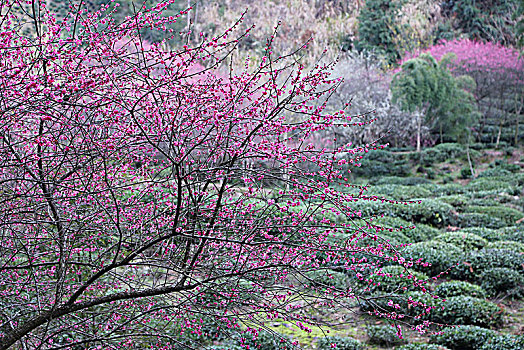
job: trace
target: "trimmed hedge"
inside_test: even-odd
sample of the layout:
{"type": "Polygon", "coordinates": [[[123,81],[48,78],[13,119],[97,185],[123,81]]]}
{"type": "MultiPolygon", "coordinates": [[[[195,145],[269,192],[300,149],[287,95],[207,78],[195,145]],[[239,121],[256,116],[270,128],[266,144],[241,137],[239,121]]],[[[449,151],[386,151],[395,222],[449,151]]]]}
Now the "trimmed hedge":
{"type": "Polygon", "coordinates": [[[504,249],[519,253],[524,253],[524,243],[517,242],[513,241],[498,241],[494,242],[489,242],[486,246],[487,249],[504,249]]]}
{"type": "Polygon", "coordinates": [[[524,350],[524,335],[503,335],[501,336],[494,337],[490,339],[479,348],[479,350],[524,350]]]}
{"type": "Polygon", "coordinates": [[[348,279],[345,273],[341,272],[323,269],[324,270],[311,271],[306,273],[305,276],[313,281],[307,280],[303,281],[308,284],[313,283],[314,286],[322,288],[326,286],[332,287],[345,290],[348,286],[348,279]]]}
{"type": "Polygon", "coordinates": [[[504,206],[499,205],[497,206],[472,206],[466,207],[465,212],[468,213],[476,213],[488,215],[491,217],[499,219],[506,223],[506,225],[511,225],[523,217],[524,217],[523,213],[515,209],[504,206]]]}
{"type": "Polygon", "coordinates": [[[413,343],[411,344],[403,345],[396,348],[394,349],[399,350],[449,350],[448,348],[438,345],[434,344],[420,343],[413,343]]]}
{"type": "Polygon", "coordinates": [[[436,287],[434,294],[442,298],[446,298],[463,295],[476,297],[479,298],[487,298],[487,292],[480,286],[463,281],[451,281],[449,282],[445,282],[436,287]]]}
{"type": "Polygon", "coordinates": [[[420,288],[414,285],[415,281],[424,281],[428,279],[428,276],[422,273],[414,271],[410,269],[406,269],[401,266],[387,266],[381,269],[381,275],[375,274],[379,271],[376,271],[372,278],[373,280],[373,285],[369,287],[371,291],[382,291],[386,292],[405,291],[412,290],[410,291],[420,290],[420,288]]]}
{"type": "Polygon", "coordinates": [[[431,276],[434,276],[457,264],[461,259],[463,253],[461,249],[452,244],[439,241],[427,241],[414,244],[405,248],[402,252],[402,256],[406,258],[406,260],[413,260],[413,269],[423,272],[431,276]],[[425,266],[416,262],[421,262],[431,265],[425,266]]]}
{"type": "Polygon", "coordinates": [[[330,336],[319,339],[317,342],[317,348],[315,349],[322,350],[329,350],[334,348],[330,344],[336,344],[336,349],[341,350],[360,350],[364,349],[363,344],[359,341],[355,339],[349,337],[333,336],[330,336]]]}
{"type": "Polygon", "coordinates": [[[498,334],[494,331],[476,326],[470,326],[464,325],[459,327],[452,327],[444,328],[440,334],[435,334],[430,337],[432,343],[433,343],[445,346],[452,350],[477,350],[490,339],[494,338],[498,334]]]}
{"type": "Polygon", "coordinates": [[[503,311],[500,307],[493,303],[483,299],[462,295],[448,298],[444,305],[444,309],[435,309],[431,316],[431,320],[435,322],[454,325],[472,325],[485,327],[489,328],[501,325],[503,321],[503,311]]]}
{"type": "Polygon", "coordinates": [[[452,269],[450,275],[456,279],[473,281],[478,279],[481,274],[486,270],[493,268],[498,268],[502,267],[514,270],[520,273],[524,273],[524,255],[509,250],[501,249],[483,249],[481,250],[468,252],[460,259],[461,263],[456,268],[452,269]]]}
{"type": "Polygon", "coordinates": [[[492,298],[498,295],[508,295],[518,297],[522,297],[524,294],[524,279],[521,273],[514,270],[502,267],[503,268],[492,268],[483,271],[479,278],[481,285],[489,294],[492,298]]]}
{"type": "Polygon", "coordinates": [[[361,310],[365,312],[371,312],[376,309],[382,312],[393,312],[408,316],[417,320],[430,320],[432,312],[438,308],[442,308],[444,304],[443,300],[426,293],[416,291],[414,292],[410,291],[398,296],[399,295],[393,296],[389,294],[383,294],[377,293],[373,295],[373,299],[367,300],[361,299],[361,310]],[[431,310],[426,309],[431,308],[431,310]]]}
{"type": "Polygon", "coordinates": [[[297,348],[292,344],[292,340],[289,336],[263,330],[258,332],[258,337],[254,341],[252,334],[237,334],[230,340],[233,346],[238,346],[242,347],[243,343],[246,349],[245,345],[249,346],[249,349],[268,350],[275,350],[279,349],[284,350],[291,350],[297,348]]]}
{"type": "Polygon", "coordinates": [[[395,345],[402,344],[406,342],[404,339],[399,338],[398,331],[394,327],[390,326],[385,326],[378,325],[374,326],[370,326],[367,328],[368,342],[372,344],[375,344],[389,347],[395,345]]]}
{"type": "Polygon", "coordinates": [[[458,226],[463,228],[474,227],[484,227],[494,229],[498,229],[507,226],[506,222],[499,218],[491,216],[487,214],[477,213],[462,213],[464,214],[459,214],[456,220],[458,226]]]}
{"type": "Polygon", "coordinates": [[[484,247],[489,242],[481,237],[472,233],[464,232],[447,232],[435,237],[435,240],[444,242],[452,244],[466,251],[480,249],[484,247]]]}

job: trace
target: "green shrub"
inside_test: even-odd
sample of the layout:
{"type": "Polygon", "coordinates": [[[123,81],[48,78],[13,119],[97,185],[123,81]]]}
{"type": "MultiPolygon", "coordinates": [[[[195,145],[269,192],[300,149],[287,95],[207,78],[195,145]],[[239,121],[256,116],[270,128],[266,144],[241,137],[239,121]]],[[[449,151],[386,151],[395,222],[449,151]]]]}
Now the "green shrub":
{"type": "Polygon", "coordinates": [[[476,297],[479,298],[486,298],[487,294],[485,290],[480,286],[463,281],[451,281],[449,282],[445,282],[436,287],[434,294],[440,297],[445,299],[451,297],[463,295],[476,297]]]}
{"type": "Polygon", "coordinates": [[[519,253],[524,253],[524,243],[517,242],[511,241],[498,241],[494,242],[489,242],[486,246],[487,249],[504,249],[519,253]]]}
{"type": "Polygon", "coordinates": [[[506,226],[506,222],[499,218],[493,217],[487,214],[475,213],[465,213],[463,214],[459,214],[457,220],[457,225],[462,228],[473,227],[483,227],[495,229],[501,228],[506,226]]]}
{"type": "Polygon", "coordinates": [[[501,294],[519,297],[523,296],[524,290],[524,279],[521,273],[514,270],[502,267],[503,268],[492,268],[483,271],[479,278],[482,287],[493,297],[501,294]]]}
{"type": "Polygon", "coordinates": [[[336,349],[343,350],[361,350],[364,348],[361,342],[355,339],[349,337],[333,336],[330,336],[319,339],[317,342],[317,350],[329,350],[334,348],[330,344],[336,344],[336,349]]]}
{"type": "Polygon", "coordinates": [[[334,271],[326,269],[321,269],[323,270],[311,271],[305,274],[307,278],[305,283],[312,284],[316,286],[321,288],[327,286],[345,290],[347,288],[348,284],[347,276],[342,272],[334,271]]]}
{"type": "Polygon", "coordinates": [[[288,350],[295,349],[296,347],[292,345],[292,340],[288,336],[276,333],[263,330],[258,332],[258,335],[256,339],[253,339],[253,335],[249,333],[240,335],[236,334],[227,342],[231,342],[233,346],[238,346],[242,347],[242,345],[249,346],[249,349],[268,350],[275,350],[279,349],[288,350]]]}
{"type": "Polygon", "coordinates": [[[499,233],[500,240],[507,240],[514,241],[522,243],[524,243],[524,225],[521,224],[518,226],[505,227],[498,230],[497,233],[499,233]]]}
{"type": "Polygon", "coordinates": [[[439,241],[427,241],[425,242],[416,243],[405,248],[402,252],[402,256],[406,258],[406,260],[413,260],[413,269],[423,272],[431,276],[434,276],[457,264],[463,254],[461,249],[452,244],[439,241]],[[420,264],[421,261],[424,264],[420,264]]]}
{"type": "Polygon", "coordinates": [[[235,345],[230,345],[224,344],[226,345],[215,345],[208,347],[204,348],[206,349],[213,350],[243,350],[243,348],[239,346],[235,345]]]}
{"type": "Polygon", "coordinates": [[[524,217],[523,213],[515,209],[504,206],[472,206],[466,207],[465,212],[470,213],[476,213],[488,215],[493,218],[497,218],[503,221],[508,225],[514,224],[518,220],[524,217]]]}
{"type": "Polygon", "coordinates": [[[385,346],[391,346],[400,344],[405,343],[405,340],[399,338],[398,331],[397,329],[391,326],[384,326],[379,325],[375,326],[369,326],[367,329],[367,334],[369,339],[369,343],[385,346]]]}
{"type": "MultiPolygon", "coordinates": [[[[402,227],[402,234],[408,239],[401,243],[409,243],[425,241],[434,237],[440,233],[440,231],[428,225],[422,224],[419,223],[415,225],[405,220],[395,217],[383,217],[375,220],[375,224],[389,228],[398,228],[402,227]],[[406,228],[408,227],[412,227],[415,226],[415,228],[406,228]]],[[[389,233],[384,233],[387,235],[392,235],[389,233]]]]}
{"type": "Polygon", "coordinates": [[[372,278],[374,284],[371,288],[372,291],[378,290],[380,291],[389,292],[413,290],[420,290],[420,288],[415,286],[415,282],[419,282],[428,280],[428,278],[425,274],[408,269],[406,269],[401,266],[387,266],[381,269],[381,273],[379,276],[376,271],[372,278]]]}
{"type": "Polygon", "coordinates": [[[466,251],[480,249],[484,247],[487,243],[487,241],[481,237],[472,233],[464,232],[446,232],[434,238],[436,240],[452,244],[466,251]]]}
{"type": "Polygon", "coordinates": [[[371,312],[377,310],[381,312],[393,312],[407,316],[416,320],[429,320],[434,309],[441,308],[444,304],[441,299],[435,297],[430,294],[417,291],[414,292],[410,291],[401,295],[395,294],[396,295],[376,293],[369,299],[362,298],[360,306],[361,310],[365,312],[371,312]]]}
{"type": "Polygon", "coordinates": [[[496,336],[496,331],[475,326],[469,326],[465,325],[458,327],[452,327],[444,328],[440,334],[435,334],[430,337],[432,343],[434,343],[445,346],[453,350],[477,350],[490,339],[496,336]]]}
{"type": "Polygon", "coordinates": [[[514,193],[515,187],[506,181],[502,180],[498,180],[491,178],[478,178],[473,180],[465,186],[466,191],[470,192],[474,192],[487,191],[494,190],[499,192],[514,193]]]}
{"type": "Polygon", "coordinates": [[[512,174],[509,170],[503,169],[499,167],[494,167],[496,168],[491,168],[484,171],[479,174],[478,177],[480,178],[484,177],[491,178],[495,176],[507,176],[512,174]]]}
{"type": "Polygon", "coordinates": [[[460,324],[481,326],[490,328],[501,325],[503,320],[503,310],[494,303],[478,298],[463,295],[448,298],[444,304],[444,309],[435,309],[431,316],[431,320],[435,322],[447,324],[460,325],[460,324]]]}
{"type": "Polygon", "coordinates": [[[467,192],[464,186],[454,183],[448,183],[450,184],[439,185],[441,186],[436,186],[432,185],[430,189],[431,190],[432,190],[436,197],[437,196],[445,196],[450,195],[463,194],[467,192]]]}
{"type": "Polygon", "coordinates": [[[432,184],[430,183],[432,182],[425,178],[419,177],[382,177],[374,183],[376,184],[374,185],[380,185],[391,184],[409,186],[415,186],[425,184],[432,184]]]}
{"type": "Polygon", "coordinates": [[[497,336],[490,339],[479,348],[479,350],[524,350],[524,335],[503,335],[501,336],[497,336]]]}
{"type": "Polygon", "coordinates": [[[481,237],[489,242],[497,240],[501,239],[500,238],[501,234],[496,231],[498,230],[482,227],[467,227],[469,228],[464,228],[459,231],[455,231],[458,233],[464,233],[462,232],[471,233],[481,237]]]}
{"type": "Polygon", "coordinates": [[[413,343],[411,344],[403,345],[396,348],[396,350],[449,350],[448,348],[438,345],[434,344],[420,343],[413,343]]]}
{"type": "Polygon", "coordinates": [[[391,184],[382,185],[370,188],[370,193],[381,195],[389,199],[405,200],[409,200],[419,198],[424,198],[431,197],[432,193],[431,191],[423,187],[419,186],[411,186],[391,184]]]}
{"type": "Polygon", "coordinates": [[[524,255],[509,250],[501,249],[483,249],[481,250],[468,252],[460,259],[461,263],[455,268],[451,270],[451,276],[457,279],[473,281],[477,279],[481,275],[483,271],[493,268],[498,268],[502,267],[514,270],[521,274],[524,270],[524,255]]]}
{"type": "Polygon", "coordinates": [[[462,195],[445,195],[447,196],[443,196],[436,198],[437,200],[448,204],[455,208],[461,208],[465,206],[469,203],[470,199],[466,196],[462,195]]]}

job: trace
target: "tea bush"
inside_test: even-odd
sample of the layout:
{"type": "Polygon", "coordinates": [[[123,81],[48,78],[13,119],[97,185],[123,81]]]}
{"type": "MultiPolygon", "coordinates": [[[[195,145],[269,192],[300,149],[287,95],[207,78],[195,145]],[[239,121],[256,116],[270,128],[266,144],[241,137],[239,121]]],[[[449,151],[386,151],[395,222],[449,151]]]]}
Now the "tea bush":
{"type": "Polygon", "coordinates": [[[474,281],[481,275],[483,271],[493,268],[498,268],[502,267],[514,270],[520,273],[524,273],[524,255],[509,250],[501,249],[483,249],[481,250],[468,252],[460,259],[461,263],[451,271],[450,275],[455,279],[474,281]]]}
{"type": "Polygon", "coordinates": [[[481,237],[472,233],[464,232],[446,232],[434,238],[435,240],[444,242],[452,244],[466,251],[475,250],[483,248],[487,243],[487,241],[481,237]]]}
{"type": "Polygon", "coordinates": [[[389,347],[395,345],[402,344],[406,342],[405,340],[399,338],[397,329],[391,326],[385,326],[377,325],[375,326],[369,326],[367,329],[367,334],[369,339],[369,343],[374,344],[385,346],[389,347]]]}
{"type": "Polygon", "coordinates": [[[473,325],[487,327],[489,328],[501,325],[503,320],[503,310],[495,304],[486,300],[468,296],[462,295],[448,298],[444,305],[444,309],[435,309],[431,316],[431,320],[440,323],[456,325],[473,325]]]}
{"type": "Polygon", "coordinates": [[[463,254],[461,249],[452,244],[433,240],[413,244],[407,247],[402,251],[402,255],[408,260],[413,260],[413,269],[423,272],[431,276],[434,276],[455,265],[460,261],[463,254]],[[419,264],[416,262],[422,262],[425,264],[419,264]],[[431,264],[428,266],[423,266],[426,264],[431,264]]]}
{"type": "Polygon", "coordinates": [[[464,325],[459,327],[452,327],[444,328],[440,334],[435,334],[430,337],[432,343],[433,343],[445,346],[452,350],[477,350],[490,339],[494,338],[497,334],[495,331],[475,326],[464,325]]]}
{"type": "Polygon", "coordinates": [[[479,348],[479,350],[524,350],[524,335],[500,335],[502,336],[497,336],[490,339],[479,348]]]}
{"type": "Polygon", "coordinates": [[[506,226],[506,222],[502,219],[490,216],[490,215],[478,213],[465,213],[463,214],[459,214],[457,220],[457,225],[464,228],[469,227],[484,227],[493,229],[497,229],[506,226]]]}
{"type": "Polygon", "coordinates": [[[500,219],[506,223],[506,225],[511,225],[523,217],[524,217],[523,213],[515,209],[504,206],[498,205],[500,206],[472,206],[466,207],[465,212],[470,213],[476,213],[488,215],[491,217],[500,219]]]}
{"type": "Polygon", "coordinates": [[[438,345],[434,344],[420,343],[413,343],[411,344],[403,345],[396,348],[396,350],[449,350],[448,348],[438,345]]]}
{"type": "Polygon", "coordinates": [[[372,277],[374,285],[371,288],[372,291],[378,290],[379,291],[389,292],[413,290],[413,291],[421,289],[415,286],[415,282],[427,281],[428,276],[422,273],[418,272],[398,266],[387,266],[381,269],[381,275],[375,275],[372,277]]]}
{"type": "Polygon", "coordinates": [[[488,292],[489,296],[505,295],[518,297],[522,297],[524,294],[524,279],[522,274],[514,270],[502,267],[503,268],[492,268],[483,271],[479,278],[482,287],[488,292]]]}
{"type": "Polygon", "coordinates": [[[517,242],[511,241],[497,241],[493,242],[489,242],[486,246],[487,249],[504,249],[519,253],[524,253],[524,243],[517,242]]]}
{"type": "Polygon", "coordinates": [[[334,348],[330,344],[336,344],[336,349],[341,350],[360,350],[364,349],[363,344],[359,341],[355,339],[349,337],[333,336],[330,336],[319,339],[317,342],[317,348],[315,349],[322,350],[329,350],[334,348]]]}
{"type": "Polygon", "coordinates": [[[322,269],[324,270],[319,270],[307,272],[306,275],[307,279],[306,279],[305,283],[309,284],[312,283],[319,287],[328,286],[336,288],[345,290],[347,288],[348,284],[347,276],[342,272],[328,270],[322,269]],[[312,281],[307,280],[309,279],[312,281]]]}
{"type": "Polygon", "coordinates": [[[479,298],[487,298],[487,292],[480,286],[463,281],[451,281],[449,282],[445,282],[439,285],[435,289],[434,294],[440,297],[445,299],[451,297],[463,295],[476,297],[479,298]]]}

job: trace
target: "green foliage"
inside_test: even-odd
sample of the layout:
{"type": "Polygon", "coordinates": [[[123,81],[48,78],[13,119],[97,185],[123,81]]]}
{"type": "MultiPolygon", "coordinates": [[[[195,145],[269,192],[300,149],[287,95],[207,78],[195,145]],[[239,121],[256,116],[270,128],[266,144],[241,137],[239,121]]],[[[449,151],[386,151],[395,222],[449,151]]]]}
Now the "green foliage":
{"type": "MultiPolygon", "coordinates": [[[[377,185],[384,185],[388,184],[408,186],[414,186],[426,184],[432,185],[430,180],[420,177],[406,177],[408,178],[389,176],[391,177],[383,177],[379,179],[374,183],[377,185]]],[[[414,154],[418,154],[416,153],[411,153],[414,154]]]]}
{"type": "Polygon", "coordinates": [[[414,271],[410,269],[406,269],[401,266],[387,266],[381,269],[381,272],[376,271],[372,278],[374,285],[369,287],[373,291],[395,292],[411,290],[420,290],[420,287],[415,286],[415,283],[428,280],[428,276],[422,273],[414,271]]]}
{"type": "Polygon", "coordinates": [[[396,293],[394,295],[381,293],[377,293],[373,294],[371,299],[361,299],[360,307],[362,311],[367,312],[377,310],[384,312],[394,312],[398,314],[406,315],[417,320],[430,320],[431,313],[433,309],[442,307],[444,303],[442,300],[427,293],[416,291],[409,291],[400,295],[396,293]],[[411,303],[407,301],[411,299],[411,303]]]}
{"type": "Polygon", "coordinates": [[[399,347],[396,348],[396,350],[450,350],[442,346],[434,344],[420,343],[413,343],[411,344],[403,345],[399,347]]]}
{"type": "Polygon", "coordinates": [[[520,224],[519,226],[514,226],[502,228],[496,232],[499,234],[499,240],[509,240],[524,243],[524,225],[520,224]]]}
{"type": "Polygon", "coordinates": [[[524,295],[524,279],[521,273],[508,268],[500,267],[502,268],[492,268],[484,270],[481,274],[479,278],[482,287],[488,292],[490,296],[494,297],[499,295],[521,297],[524,295]]]}
{"type": "Polygon", "coordinates": [[[452,244],[466,251],[480,249],[487,245],[487,241],[481,237],[472,233],[464,232],[446,232],[434,238],[435,240],[444,242],[452,244]]]}
{"type": "Polygon", "coordinates": [[[457,194],[458,195],[449,195],[436,198],[438,200],[451,205],[453,207],[457,209],[463,208],[463,207],[467,205],[470,199],[466,196],[457,194]]]}
{"type": "Polygon", "coordinates": [[[362,8],[358,17],[358,40],[355,41],[356,50],[370,52],[386,56],[390,63],[396,62],[401,57],[395,44],[394,36],[399,30],[399,26],[396,24],[399,11],[403,3],[398,0],[366,0],[363,8],[362,8]]]}
{"type": "Polygon", "coordinates": [[[463,281],[451,281],[449,282],[445,282],[436,287],[434,294],[442,298],[447,298],[451,297],[464,295],[469,296],[480,298],[486,298],[487,294],[485,290],[480,286],[463,281]]]}
{"type": "MultiPolygon", "coordinates": [[[[421,152],[420,159],[420,163],[426,166],[432,166],[433,164],[440,163],[450,160],[457,159],[465,159],[466,153],[464,146],[457,143],[442,143],[433,147],[425,149],[421,152]]],[[[471,157],[474,158],[478,157],[478,154],[470,154],[471,157]]]]}
{"type": "Polygon", "coordinates": [[[414,262],[413,269],[423,272],[431,276],[434,276],[456,265],[460,261],[462,254],[462,250],[454,245],[452,244],[439,241],[426,241],[424,242],[416,243],[406,247],[402,253],[403,257],[405,257],[407,261],[411,260],[414,262]],[[422,262],[424,264],[416,263],[418,262],[422,262]]]}
{"type": "Polygon", "coordinates": [[[399,337],[398,330],[391,326],[387,326],[378,325],[374,326],[369,326],[367,329],[367,333],[370,343],[389,347],[390,346],[401,344],[405,343],[405,341],[399,337]]]}
{"type": "Polygon", "coordinates": [[[506,222],[499,218],[493,217],[487,214],[477,213],[464,213],[458,215],[457,220],[457,225],[464,228],[471,227],[484,227],[493,229],[497,229],[506,226],[506,222]]]}
{"type": "Polygon", "coordinates": [[[453,350],[477,350],[490,339],[496,336],[496,331],[475,326],[464,325],[459,327],[452,327],[444,328],[440,334],[431,335],[431,342],[434,343],[445,346],[453,350]]]}
{"type": "Polygon", "coordinates": [[[460,259],[461,263],[455,268],[451,270],[451,276],[458,279],[473,281],[477,280],[484,271],[489,269],[502,267],[514,270],[520,273],[524,272],[524,255],[509,250],[501,249],[483,249],[481,250],[468,252],[460,259]]]}
{"type": "Polygon", "coordinates": [[[349,337],[333,336],[330,336],[319,339],[317,342],[317,350],[329,350],[334,348],[330,344],[336,344],[336,349],[343,350],[360,350],[364,349],[364,348],[361,342],[355,339],[349,337]]]}
{"type": "Polygon", "coordinates": [[[417,57],[406,61],[402,66],[400,71],[392,78],[391,89],[393,97],[392,102],[398,102],[403,110],[411,112],[421,112],[425,117],[426,121],[434,124],[442,132],[454,136],[457,140],[461,139],[465,140],[469,131],[468,127],[477,116],[475,111],[474,98],[472,94],[465,90],[466,85],[474,85],[474,81],[470,78],[465,76],[457,78],[453,77],[448,67],[453,59],[454,55],[444,55],[439,64],[430,54],[424,53],[417,57]]]}
{"type": "Polygon", "coordinates": [[[254,340],[252,334],[248,333],[240,335],[236,334],[231,340],[227,341],[230,342],[235,346],[239,346],[245,349],[250,348],[248,349],[269,350],[276,350],[280,349],[285,350],[291,350],[297,348],[292,344],[292,340],[288,336],[281,334],[263,330],[258,332],[258,336],[254,340]]]}
{"type": "Polygon", "coordinates": [[[514,224],[518,220],[524,217],[523,213],[515,209],[500,205],[498,206],[469,206],[464,210],[468,213],[476,213],[488,215],[493,218],[497,218],[503,221],[508,225],[514,224]]]}
{"type": "Polygon", "coordinates": [[[432,321],[446,324],[459,325],[463,324],[480,326],[489,328],[501,325],[503,320],[503,310],[495,304],[486,300],[469,296],[460,295],[448,298],[444,304],[444,308],[442,309],[436,308],[433,312],[431,316],[432,321]]]}
{"type": "Polygon", "coordinates": [[[519,253],[524,254],[524,243],[517,242],[511,241],[498,241],[494,242],[489,242],[486,246],[487,249],[504,249],[519,253]]]}
{"type": "Polygon", "coordinates": [[[430,190],[423,187],[417,186],[409,186],[389,184],[385,185],[376,186],[370,189],[371,192],[377,195],[382,195],[387,198],[401,200],[407,200],[425,198],[430,197],[432,194],[430,190]]]}
{"type": "Polygon", "coordinates": [[[484,178],[478,178],[472,181],[464,187],[469,192],[477,192],[484,191],[495,190],[499,192],[514,193],[515,191],[514,186],[504,179],[500,180],[492,178],[488,178],[482,177],[484,178]]]}
{"type": "Polygon", "coordinates": [[[502,336],[497,336],[490,339],[485,342],[478,350],[524,350],[524,335],[500,335],[502,336]]]}
{"type": "Polygon", "coordinates": [[[306,273],[307,280],[304,282],[309,284],[312,283],[316,286],[321,288],[327,286],[345,290],[348,285],[348,280],[346,275],[342,272],[334,271],[326,269],[311,271],[306,273]]]}
{"type": "MultiPolygon", "coordinates": [[[[428,225],[422,224],[419,223],[415,225],[405,220],[395,217],[381,217],[383,218],[378,218],[373,222],[378,225],[390,228],[398,228],[402,227],[402,233],[407,239],[400,243],[406,243],[419,242],[431,239],[439,234],[439,230],[436,229],[428,225]],[[414,226],[416,228],[407,228],[414,226]]],[[[387,233],[385,234],[391,236],[391,233],[387,233]]]]}

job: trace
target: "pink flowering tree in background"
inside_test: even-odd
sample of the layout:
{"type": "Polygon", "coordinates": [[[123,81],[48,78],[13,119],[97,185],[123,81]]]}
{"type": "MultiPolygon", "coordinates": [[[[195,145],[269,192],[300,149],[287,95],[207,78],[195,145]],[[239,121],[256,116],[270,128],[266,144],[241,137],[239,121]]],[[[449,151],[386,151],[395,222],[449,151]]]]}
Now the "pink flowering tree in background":
{"type": "MultiPolygon", "coordinates": [[[[494,43],[488,42],[479,42],[467,39],[444,41],[423,51],[430,54],[438,61],[448,53],[454,53],[456,58],[450,68],[455,75],[467,75],[473,78],[477,84],[473,93],[482,116],[479,121],[479,128],[476,136],[480,138],[486,125],[491,121],[498,125],[497,145],[499,141],[502,127],[510,121],[514,126],[514,144],[518,144],[519,127],[522,117],[522,111],[524,91],[524,61],[517,50],[494,43]]],[[[417,57],[420,53],[408,53],[401,62],[405,62],[412,58],[417,57]]]]}
{"type": "MultiPolygon", "coordinates": [[[[239,41],[250,33],[235,33],[236,24],[220,37],[202,38],[198,46],[166,51],[164,43],[146,44],[140,34],[142,30],[161,30],[185,14],[165,18],[162,11],[170,2],[162,2],[150,9],[142,9],[116,23],[107,7],[90,14],[75,3],[63,19],[56,19],[41,2],[0,1],[0,349],[123,348],[202,348],[200,335],[207,332],[241,332],[250,339],[275,318],[293,322],[306,331],[315,321],[303,310],[308,307],[344,306],[367,298],[351,285],[341,288],[313,280],[308,273],[313,270],[329,278],[332,265],[359,280],[372,282],[372,270],[379,274],[381,262],[409,266],[394,248],[375,235],[386,228],[374,226],[370,218],[353,224],[355,201],[378,199],[366,194],[366,189],[349,185],[346,174],[374,145],[356,148],[334,142],[321,148],[306,141],[355,123],[343,110],[326,114],[326,99],[341,81],[330,77],[331,64],[305,69],[295,58],[301,49],[284,57],[273,57],[270,38],[261,64],[236,71],[227,64],[239,41]],[[211,331],[203,328],[208,319],[212,321],[211,331]],[[366,235],[368,244],[359,243],[366,235]]],[[[395,322],[407,322],[408,318],[379,308],[374,313],[395,322]]],[[[422,280],[413,282],[425,292],[422,280]]]]}

